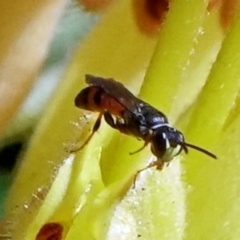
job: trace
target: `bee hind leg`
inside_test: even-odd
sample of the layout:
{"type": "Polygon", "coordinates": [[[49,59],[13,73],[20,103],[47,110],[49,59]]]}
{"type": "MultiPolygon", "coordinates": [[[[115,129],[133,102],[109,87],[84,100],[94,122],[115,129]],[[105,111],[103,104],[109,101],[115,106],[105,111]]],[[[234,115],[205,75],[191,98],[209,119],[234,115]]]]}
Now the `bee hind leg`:
{"type": "Polygon", "coordinates": [[[92,127],[92,131],[91,133],[85,141],[81,146],[70,151],[70,153],[73,153],[79,151],[85,147],[92,138],[96,132],[97,132],[100,127],[101,123],[101,120],[103,113],[100,113],[97,119],[94,124],[93,129],[92,127]]]}

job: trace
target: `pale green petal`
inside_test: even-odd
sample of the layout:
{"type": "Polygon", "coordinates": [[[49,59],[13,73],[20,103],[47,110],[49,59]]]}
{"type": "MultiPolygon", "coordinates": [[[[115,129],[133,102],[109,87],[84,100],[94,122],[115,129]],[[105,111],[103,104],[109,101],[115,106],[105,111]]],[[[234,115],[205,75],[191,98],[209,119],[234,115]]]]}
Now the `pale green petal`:
{"type": "Polygon", "coordinates": [[[239,185],[239,172],[240,168],[239,161],[239,125],[240,121],[238,112],[239,100],[240,74],[239,68],[240,56],[240,47],[239,43],[240,35],[240,11],[236,20],[223,43],[221,50],[210,74],[207,83],[197,101],[187,132],[191,139],[196,139],[199,143],[207,145],[218,155],[218,161],[212,161],[195,154],[191,154],[191,159],[186,166],[187,170],[186,175],[187,181],[192,187],[188,197],[188,215],[189,222],[186,234],[186,239],[239,239],[240,232],[237,226],[239,222],[238,216],[240,212],[239,185]]]}

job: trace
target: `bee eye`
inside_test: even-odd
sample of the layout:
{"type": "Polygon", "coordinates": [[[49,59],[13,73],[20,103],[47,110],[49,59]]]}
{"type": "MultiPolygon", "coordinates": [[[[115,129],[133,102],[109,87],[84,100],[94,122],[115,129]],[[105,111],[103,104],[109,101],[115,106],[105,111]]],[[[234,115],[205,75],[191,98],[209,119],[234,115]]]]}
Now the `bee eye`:
{"type": "Polygon", "coordinates": [[[151,148],[153,154],[158,158],[165,162],[169,162],[170,161],[177,155],[182,151],[182,146],[177,142],[184,142],[182,134],[174,129],[168,127],[164,127],[160,129],[157,129],[153,135],[153,138],[151,148]]]}
{"type": "Polygon", "coordinates": [[[170,143],[170,147],[175,148],[179,145],[178,143],[174,142],[170,142],[169,145],[170,143]]]}
{"type": "Polygon", "coordinates": [[[175,143],[173,144],[169,144],[168,146],[170,147],[166,148],[166,149],[164,154],[162,158],[162,159],[164,162],[168,162],[172,160],[175,156],[179,155],[182,150],[182,146],[178,145],[180,144],[175,143]]]}

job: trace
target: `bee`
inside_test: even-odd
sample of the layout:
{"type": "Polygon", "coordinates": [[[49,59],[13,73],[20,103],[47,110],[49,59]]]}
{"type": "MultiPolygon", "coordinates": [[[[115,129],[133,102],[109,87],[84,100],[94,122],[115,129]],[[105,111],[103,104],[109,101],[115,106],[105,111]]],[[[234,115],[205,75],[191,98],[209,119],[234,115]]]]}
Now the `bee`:
{"type": "Polygon", "coordinates": [[[156,166],[158,169],[162,169],[164,165],[169,163],[172,159],[183,151],[188,154],[188,148],[194,149],[207,155],[212,158],[217,159],[216,155],[198,146],[185,142],[184,136],[181,132],[170,125],[165,114],[155,108],[142,100],[136,97],[119,82],[118,82],[113,79],[107,79],[90,75],[86,75],[85,78],[86,82],[89,86],[80,91],[75,98],[75,106],[79,108],[94,112],[98,112],[99,114],[95,123],[91,133],[82,146],[75,151],[77,151],[83,148],[88,143],[100,126],[102,118],[104,118],[107,124],[124,134],[133,136],[144,141],[143,146],[136,151],[129,154],[133,154],[138,153],[150,144],[152,154],[156,156],[156,160],[140,171],[138,173],[147,168],[156,166]]]}

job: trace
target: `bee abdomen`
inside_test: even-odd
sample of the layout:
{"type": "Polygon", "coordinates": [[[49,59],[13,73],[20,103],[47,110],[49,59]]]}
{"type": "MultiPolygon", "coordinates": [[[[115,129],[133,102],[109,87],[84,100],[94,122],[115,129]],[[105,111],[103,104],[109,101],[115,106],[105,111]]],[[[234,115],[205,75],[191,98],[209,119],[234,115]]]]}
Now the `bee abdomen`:
{"type": "Polygon", "coordinates": [[[112,114],[116,116],[122,116],[125,110],[125,107],[121,105],[118,101],[109,94],[107,93],[101,88],[93,86],[91,86],[84,89],[76,96],[75,101],[75,106],[76,106],[83,109],[95,112],[102,112],[107,111],[112,114]]]}
{"type": "Polygon", "coordinates": [[[99,109],[101,105],[101,101],[103,93],[102,89],[94,87],[88,87],[84,89],[76,96],[75,101],[75,106],[76,106],[83,109],[91,111],[99,111],[99,109]]]}

